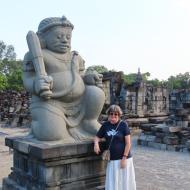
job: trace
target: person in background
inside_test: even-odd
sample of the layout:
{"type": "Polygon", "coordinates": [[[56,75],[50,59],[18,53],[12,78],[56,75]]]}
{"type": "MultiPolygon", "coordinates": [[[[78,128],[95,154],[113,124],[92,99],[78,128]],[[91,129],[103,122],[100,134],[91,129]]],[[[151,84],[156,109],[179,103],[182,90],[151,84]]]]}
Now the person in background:
{"type": "Polygon", "coordinates": [[[99,155],[100,151],[99,142],[105,137],[107,149],[109,146],[110,154],[110,160],[107,165],[106,171],[105,190],[136,190],[135,174],[132,155],[131,152],[131,140],[129,127],[125,121],[121,120],[122,111],[120,107],[117,105],[112,105],[108,108],[107,112],[108,116],[108,121],[104,122],[103,124],[97,133],[94,139],[94,152],[99,155]]]}

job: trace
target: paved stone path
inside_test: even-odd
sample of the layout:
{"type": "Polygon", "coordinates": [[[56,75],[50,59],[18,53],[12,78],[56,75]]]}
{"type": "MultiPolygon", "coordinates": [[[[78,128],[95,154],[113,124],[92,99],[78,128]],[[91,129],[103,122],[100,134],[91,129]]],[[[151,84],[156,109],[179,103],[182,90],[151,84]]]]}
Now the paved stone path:
{"type": "Polygon", "coordinates": [[[133,137],[133,153],[137,185],[137,190],[190,190],[190,153],[174,152],[159,150],[147,147],[136,146],[136,139],[138,138],[133,137]]]}
{"type": "MultiPolygon", "coordinates": [[[[132,149],[134,161],[136,176],[137,186],[137,190],[190,190],[190,153],[172,152],[163,151],[154,149],[153,148],[137,146],[136,141],[137,137],[133,135],[133,145],[132,149]]],[[[0,128],[0,134],[1,132],[0,139],[0,186],[1,188],[2,179],[7,176],[10,172],[10,168],[12,165],[12,155],[9,151],[9,148],[4,146],[4,139],[6,135],[15,135],[25,134],[27,131],[27,129],[16,128],[10,129],[0,128]]]]}
{"type": "Polygon", "coordinates": [[[1,128],[1,125],[0,127],[0,188],[1,190],[1,186],[3,177],[7,177],[10,172],[10,168],[12,167],[12,154],[9,149],[9,148],[4,145],[4,140],[6,136],[11,135],[22,135],[24,134],[29,130],[25,128],[1,128]]]}

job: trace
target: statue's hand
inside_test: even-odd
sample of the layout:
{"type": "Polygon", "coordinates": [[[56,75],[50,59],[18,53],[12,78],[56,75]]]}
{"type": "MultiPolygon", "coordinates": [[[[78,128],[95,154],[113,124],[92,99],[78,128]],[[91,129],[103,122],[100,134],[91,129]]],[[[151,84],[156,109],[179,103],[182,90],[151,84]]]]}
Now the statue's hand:
{"type": "Polygon", "coordinates": [[[100,88],[102,88],[102,81],[103,75],[98,73],[99,72],[93,72],[85,74],[83,79],[84,79],[85,84],[90,85],[94,85],[100,88]]]}
{"type": "Polygon", "coordinates": [[[51,90],[53,86],[53,78],[50,76],[39,76],[41,77],[37,77],[34,81],[34,90],[37,95],[43,98],[47,99],[51,98],[52,94],[52,91],[51,90]]]}
{"type": "Polygon", "coordinates": [[[100,88],[102,88],[103,87],[102,82],[103,75],[98,73],[89,73],[91,74],[87,74],[84,76],[84,80],[85,84],[90,85],[94,85],[100,88]]]}

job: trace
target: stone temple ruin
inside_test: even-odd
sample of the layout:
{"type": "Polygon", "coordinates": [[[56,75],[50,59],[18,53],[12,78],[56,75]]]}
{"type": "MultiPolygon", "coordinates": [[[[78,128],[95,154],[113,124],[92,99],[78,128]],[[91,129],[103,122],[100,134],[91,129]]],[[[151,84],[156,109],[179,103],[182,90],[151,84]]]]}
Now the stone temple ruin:
{"type": "Polygon", "coordinates": [[[137,79],[134,84],[128,85],[123,81],[122,77],[123,73],[121,72],[105,72],[107,73],[103,73],[103,79],[104,91],[106,95],[106,98],[105,107],[108,107],[109,105],[114,103],[119,104],[122,109],[124,113],[128,118],[135,117],[144,117],[159,116],[163,116],[168,115],[169,111],[169,94],[167,89],[163,87],[155,87],[145,82],[144,83],[141,77],[140,78],[140,73],[137,74],[137,79]]]}
{"type": "Polygon", "coordinates": [[[104,90],[106,97],[103,113],[110,104],[118,104],[122,108],[124,115],[124,119],[127,119],[130,127],[134,127],[134,126],[138,127],[142,123],[149,123],[148,119],[154,117],[165,118],[169,113],[169,93],[167,89],[163,87],[155,87],[143,81],[139,71],[136,76],[136,80],[133,84],[129,85],[126,84],[123,79],[123,72],[107,72],[103,74],[103,82],[104,90]]]}
{"type": "Polygon", "coordinates": [[[170,116],[163,121],[158,122],[155,120],[147,124],[143,124],[139,127],[143,130],[142,131],[141,135],[139,136],[138,143],[140,145],[148,146],[160,149],[166,150],[181,151],[181,152],[190,151],[190,90],[176,90],[171,92],[169,97],[170,107],[170,116]]]}
{"type": "Polygon", "coordinates": [[[123,119],[127,119],[128,124],[132,129],[135,127],[140,128],[142,131],[138,139],[138,144],[152,147],[165,150],[184,151],[190,150],[190,90],[174,90],[170,92],[167,88],[161,87],[155,87],[143,81],[140,72],[137,73],[135,83],[128,85],[123,81],[123,72],[108,72],[103,74],[103,81],[104,91],[106,95],[106,100],[103,112],[111,104],[119,104],[122,109],[124,113],[123,119]]]}

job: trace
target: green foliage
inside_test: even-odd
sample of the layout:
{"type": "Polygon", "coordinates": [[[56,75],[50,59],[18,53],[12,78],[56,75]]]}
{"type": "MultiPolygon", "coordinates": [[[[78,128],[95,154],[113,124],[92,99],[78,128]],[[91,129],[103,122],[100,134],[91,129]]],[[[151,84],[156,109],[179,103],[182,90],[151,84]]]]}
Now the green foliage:
{"type": "Polygon", "coordinates": [[[0,41],[0,60],[6,60],[4,59],[9,60],[16,60],[16,53],[14,51],[14,47],[11,45],[7,45],[2,41],[0,41]]]}
{"type": "Polygon", "coordinates": [[[86,69],[86,72],[93,71],[94,70],[98,72],[99,73],[108,72],[108,70],[105,66],[101,65],[93,65],[95,66],[91,66],[86,69]]]}
{"type": "Polygon", "coordinates": [[[10,89],[15,90],[21,90],[23,89],[22,76],[22,72],[21,61],[6,61],[8,60],[4,61],[3,60],[4,66],[0,71],[0,90],[10,89]]]}
{"type": "Polygon", "coordinates": [[[7,87],[7,77],[4,75],[0,73],[0,90],[5,90],[7,87]]]}
{"type": "Polygon", "coordinates": [[[15,70],[21,70],[22,66],[21,61],[11,60],[3,59],[5,60],[0,61],[0,73],[5,74],[5,75],[13,73],[15,70]]]}
{"type": "Polygon", "coordinates": [[[16,58],[16,54],[14,51],[14,47],[11,45],[7,45],[2,41],[0,41],[0,90],[10,89],[15,90],[19,90],[23,89],[22,78],[22,66],[21,61],[17,61],[16,58]]]}
{"type": "MultiPolygon", "coordinates": [[[[133,84],[137,79],[138,76],[137,75],[139,74],[135,73],[131,73],[129,74],[125,74],[124,77],[124,81],[129,85],[133,84]]],[[[151,73],[148,72],[140,74],[140,76],[143,82],[144,81],[148,81],[148,76],[149,78],[150,74],[151,73]]]]}
{"type": "Polygon", "coordinates": [[[140,74],[142,75],[143,82],[144,81],[148,81],[148,77],[149,78],[151,74],[148,72],[140,74]]]}
{"type": "Polygon", "coordinates": [[[8,82],[7,89],[13,89],[18,91],[23,90],[22,74],[22,70],[20,69],[18,69],[13,72],[7,75],[7,80],[8,82]]]}
{"type": "Polygon", "coordinates": [[[124,75],[124,81],[129,85],[133,84],[135,82],[136,78],[136,73],[129,73],[131,74],[124,75]]]}
{"type": "Polygon", "coordinates": [[[188,72],[187,72],[183,74],[181,73],[175,76],[170,76],[168,79],[168,87],[171,89],[185,89],[190,88],[190,73],[188,72]]]}
{"type": "Polygon", "coordinates": [[[155,87],[163,86],[162,85],[162,81],[161,81],[156,78],[157,79],[148,80],[147,83],[150,84],[151,84],[155,87]]]}

